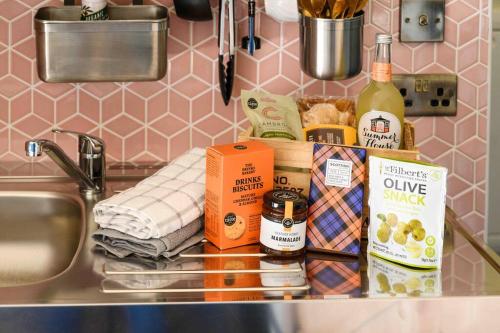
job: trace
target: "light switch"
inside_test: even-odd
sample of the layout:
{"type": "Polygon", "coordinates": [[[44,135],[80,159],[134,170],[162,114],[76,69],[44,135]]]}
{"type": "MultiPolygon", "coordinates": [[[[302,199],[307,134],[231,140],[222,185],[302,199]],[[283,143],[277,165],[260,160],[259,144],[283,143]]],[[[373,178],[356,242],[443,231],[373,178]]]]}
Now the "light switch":
{"type": "Polygon", "coordinates": [[[400,19],[400,42],[440,42],[444,41],[445,4],[445,0],[401,0],[400,19]]]}

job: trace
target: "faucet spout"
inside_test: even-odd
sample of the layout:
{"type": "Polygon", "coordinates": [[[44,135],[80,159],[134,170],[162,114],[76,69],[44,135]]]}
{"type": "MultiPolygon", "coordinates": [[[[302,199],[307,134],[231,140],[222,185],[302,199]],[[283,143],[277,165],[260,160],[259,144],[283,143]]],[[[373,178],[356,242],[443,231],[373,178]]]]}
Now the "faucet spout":
{"type": "Polygon", "coordinates": [[[44,152],[60,167],[71,177],[79,183],[81,193],[98,193],[102,191],[98,184],[91,180],[70,157],[66,155],[62,149],[55,143],[49,140],[40,139],[38,140],[30,140],[25,143],[26,156],[33,157],[41,156],[44,152]]]}

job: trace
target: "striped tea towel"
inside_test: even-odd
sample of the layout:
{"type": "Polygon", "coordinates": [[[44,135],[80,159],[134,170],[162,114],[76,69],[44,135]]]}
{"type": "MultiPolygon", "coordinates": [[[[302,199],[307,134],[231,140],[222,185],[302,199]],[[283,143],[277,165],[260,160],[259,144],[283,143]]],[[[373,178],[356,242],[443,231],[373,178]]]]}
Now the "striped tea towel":
{"type": "Polygon", "coordinates": [[[191,223],[204,214],[205,172],[205,149],[195,148],[176,159],[155,174],[142,181],[135,186],[106,200],[99,202],[94,208],[95,222],[102,228],[113,229],[140,239],[161,238],[191,223]]]}

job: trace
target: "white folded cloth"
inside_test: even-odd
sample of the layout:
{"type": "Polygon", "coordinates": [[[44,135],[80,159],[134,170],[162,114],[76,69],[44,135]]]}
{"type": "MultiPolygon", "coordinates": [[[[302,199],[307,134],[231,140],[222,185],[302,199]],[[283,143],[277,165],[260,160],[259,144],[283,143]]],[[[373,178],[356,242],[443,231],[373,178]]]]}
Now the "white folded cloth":
{"type": "Polygon", "coordinates": [[[205,174],[205,149],[195,148],[176,159],[155,174],[140,182],[134,187],[96,204],[94,208],[95,222],[102,228],[114,229],[126,234],[142,239],[161,238],[191,223],[204,214],[205,174]]]}

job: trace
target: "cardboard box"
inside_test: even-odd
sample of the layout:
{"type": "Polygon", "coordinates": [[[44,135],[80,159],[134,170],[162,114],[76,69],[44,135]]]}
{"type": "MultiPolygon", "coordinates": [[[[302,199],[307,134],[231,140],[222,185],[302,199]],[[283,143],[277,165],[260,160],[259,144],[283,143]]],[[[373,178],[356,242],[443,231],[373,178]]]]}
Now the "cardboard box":
{"type": "Polygon", "coordinates": [[[205,237],[220,249],[225,249],[259,242],[263,194],[273,189],[274,150],[262,142],[250,141],[232,144],[214,146],[207,149],[205,224],[205,237]]]}
{"type": "MultiPolygon", "coordinates": [[[[230,270],[259,269],[260,258],[256,257],[238,256],[233,257],[222,257],[204,258],[204,265],[206,270],[228,270],[223,274],[204,274],[204,288],[222,288],[226,289],[233,288],[252,288],[261,286],[260,274],[256,274],[252,273],[244,274],[231,273],[230,270]]],[[[262,291],[248,291],[244,292],[238,291],[227,290],[221,291],[205,292],[205,301],[247,301],[260,300],[264,299],[264,295],[262,291]]],[[[259,245],[254,245],[221,251],[210,244],[205,244],[204,254],[234,254],[259,253],[259,245]]]]}

